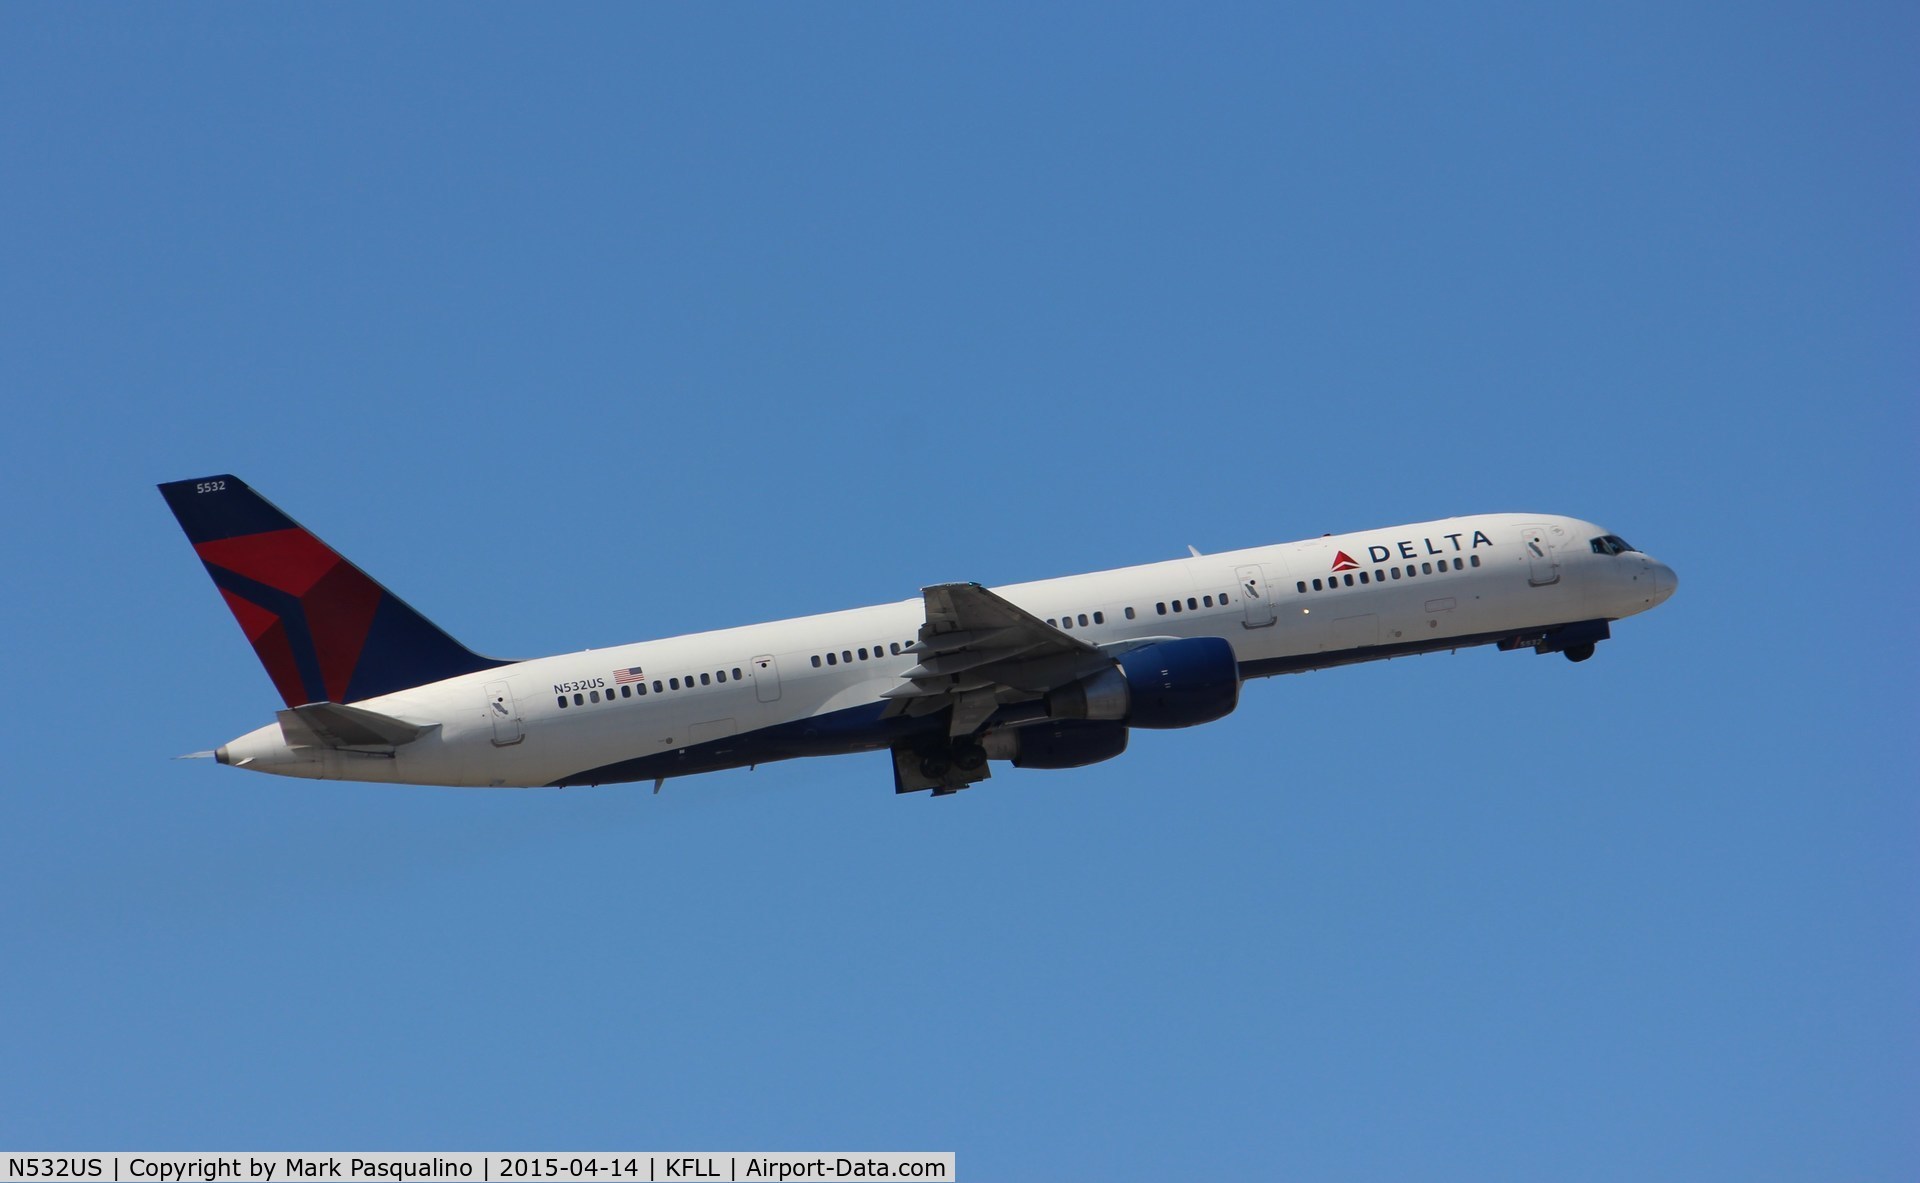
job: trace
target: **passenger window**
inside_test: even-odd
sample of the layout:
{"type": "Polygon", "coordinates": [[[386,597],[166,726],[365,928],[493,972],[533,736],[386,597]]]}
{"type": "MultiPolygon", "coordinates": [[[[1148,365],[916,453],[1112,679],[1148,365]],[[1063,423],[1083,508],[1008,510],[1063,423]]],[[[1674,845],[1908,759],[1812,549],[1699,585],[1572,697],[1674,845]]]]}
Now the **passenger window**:
{"type": "Polygon", "coordinates": [[[1093,615],[1093,622],[1097,625],[1104,624],[1104,616],[1102,612],[1096,611],[1093,615]]]}
{"type": "Polygon", "coordinates": [[[622,684],[620,688],[620,695],[623,699],[631,697],[631,685],[622,684]]]}
{"type": "Polygon", "coordinates": [[[1452,560],[1453,569],[1457,571],[1464,569],[1464,564],[1462,559],[1457,557],[1452,560]]]}
{"type": "Polygon", "coordinates": [[[827,665],[837,665],[837,655],[829,651],[826,655],[827,665]]]}
{"type": "Polygon", "coordinates": [[[1203,605],[1209,608],[1213,607],[1213,598],[1210,594],[1203,597],[1203,605]]]}
{"type": "Polygon", "coordinates": [[[559,708],[564,709],[569,705],[567,699],[563,696],[559,696],[557,699],[557,704],[559,708]]]}
{"type": "Polygon", "coordinates": [[[841,656],[843,663],[850,663],[854,660],[851,651],[842,651],[841,656]]]}
{"type": "Polygon", "coordinates": [[[671,689],[676,690],[680,689],[680,681],[678,677],[669,678],[669,685],[671,689]]]}
{"type": "Polygon", "coordinates": [[[1423,562],[1421,566],[1423,574],[1432,574],[1432,566],[1430,562],[1423,562]]]}
{"type": "Polygon", "coordinates": [[[1355,586],[1355,577],[1352,573],[1348,573],[1343,576],[1345,586],[1350,587],[1355,586]]]}
{"type": "Polygon", "coordinates": [[[1415,577],[1418,573],[1417,569],[1413,564],[1408,564],[1405,569],[1406,573],[1409,578],[1415,577]]]}
{"type": "Polygon", "coordinates": [[[1218,604],[1223,607],[1228,605],[1229,601],[1228,595],[1225,593],[1221,593],[1218,598],[1218,604]]]}
{"type": "Polygon", "coordinates": [[[889,644],[889,650],[892,655],[898,655],[901,651],[901,645],[896,642],[889,644]]]}
{"type": "Polygon", "coordinates": [[[1470,556],[1469,562],[1472,567],[1478,567],[1481,565],[1480,556],[1476,554],[1470,556]]]}
{"type": "Polygon", "coordinates": [[[573,696],[573,704],[576,706],[584,705],[584,696],[580,693],[576,692],[573,696]]]}
{"type": "Polygon", "coordinates": [[[737,681],[741,680],[743,676],[740,667],[734,667],[732,671],[733,680],[737,681]]]}
{"type": "Polygon", "coordinates": [[[635,692],[637,697],[645,697],[648,691],[646,682],[643,681],[635,684],[635,692]]]}
{"type": "Polygon", "coordinates": [[[1389,569],[1393,580],[1397,580],[1401,578],[1401,570],[1397,566],[1389,569]]]}
{"type": "Polygon", "coordinates": [[[1183,611],[1180,600],[1175,600],[1171,602],[1173,611],[1173,612],[1177,614],[1183,611]]]}
{"type": "Polygon", "coordinates": [[[1315,578],[1312,582],[1313,591],[1319,591],[1323,590],[1322,580],[1319,578],[1315,578]]]}
{"type": "Polygon", "coordinates": [[[864,647],[862,647],[857,651],[859,660],[868,660],[869,656],[868,650],[864,647]]]}
{"type": "Polygon", "coordinates": [[[1077,616],[1078,623],[1081,627],[1085,627],[1089,624],[1088,616],[1083,613],[1077,616]]]}
{"type": "Polygon", "coordinates": [[[598,690],[589,691],[589,701],[593,703],[598,703],[600,700],[600,694],[598,690]]]}
{"type": "Polygon", "coordinates": [[[718,683],[725,683],[727,680],[727,675],[725,670],[715,672],[715,678],[718,683]]]}
{"type": "Polygon", "coordinates": [[[811,664],[814,668],[818,668],[822,666],[822,660],[820,656],[816,654],[811,657],[811,664]]]}
{"type": "Polygon", "coordinates": [[[709,674],[703,672],[699,677],[701,686],[706,686],[711,684],[711,678],[709,674]]]}
{"type": "Polygon", "coordinates": [[[653,683],[653,689],[655,693],[659,693],[663,692],[663,683],[659,680],[655,680],[653,683]]]}
{"type": "Polygon", "coordinates": [[[1370,581],[1368,572],[1363,571],[1359,573],[1359,580],[1361,584],[1368,584],[1370,581]]]}
{"type": "Polygon", "coordinates": [[[1156,604],[1157,615],[1167,615],[1167,607],[1164,601],[1156,604]]]}
{"type": "Polygon", "coordinates": [[[1192,597],[1187,597],[1186,604],[1188,610],[1197,610],[1196,600],[1192,597]]]}
{"type": "Polygon", "coordinates": [[[1296,585],[1298,594],[1299,592],[1303,594],[1308,590],[1305,581],[1298,581],[1296,585]]]}

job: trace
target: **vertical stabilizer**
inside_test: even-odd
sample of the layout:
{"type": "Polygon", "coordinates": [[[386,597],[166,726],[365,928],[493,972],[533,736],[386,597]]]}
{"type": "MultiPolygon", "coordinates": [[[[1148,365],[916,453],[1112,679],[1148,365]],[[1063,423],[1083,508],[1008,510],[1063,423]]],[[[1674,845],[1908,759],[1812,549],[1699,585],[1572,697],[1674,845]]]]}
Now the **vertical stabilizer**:
{"type": "Polygon", "coordinates": [[[353,702],[508,663],[474,654],[231,474],[159,485],[162,493],[287,706],[353,702]]]}

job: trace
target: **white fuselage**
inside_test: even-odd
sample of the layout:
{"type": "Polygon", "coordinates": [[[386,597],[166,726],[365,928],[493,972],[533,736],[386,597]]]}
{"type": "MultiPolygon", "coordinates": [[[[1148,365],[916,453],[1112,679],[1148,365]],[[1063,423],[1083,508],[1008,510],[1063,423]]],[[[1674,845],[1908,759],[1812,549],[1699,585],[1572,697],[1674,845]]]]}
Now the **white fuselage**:
{"type": "MultiPolygon", "coordinates": [[[[224,762],[292,776],[463,786],[543,786],[672,776],[801,755],[886,748],[894,725],[881,709],[918,659],[907,651],[926,619],[918,598],[881,605],[529,660],[353,704],[432,729],[391,751],[289,746],[278,723],[258,729],[221,749],[224,762]]],[[[1589,544],[1607,531],[1579,519],[1535,514],[1489,514],[1313,539],[995,588],[996,595],[1096,646],[1141,638],[1224,637],[1246,678],[1515,638],[1537,629],[1627,617],[1659,604],[1675,587],[1672,570],[1639,552],[1603,553],[1589,544]]]]}

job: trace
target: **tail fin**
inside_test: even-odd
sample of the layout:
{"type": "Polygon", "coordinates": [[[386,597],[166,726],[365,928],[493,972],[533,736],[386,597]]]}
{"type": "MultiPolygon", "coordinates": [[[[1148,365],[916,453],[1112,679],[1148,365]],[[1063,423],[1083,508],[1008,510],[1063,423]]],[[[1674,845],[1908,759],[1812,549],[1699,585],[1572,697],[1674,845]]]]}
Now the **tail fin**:
{"type": "Polygon", "coordinates": [[[287,705],[357,701],[508,663],[474,654],[230,474],[159,485],[160,490],[287,705]]]}

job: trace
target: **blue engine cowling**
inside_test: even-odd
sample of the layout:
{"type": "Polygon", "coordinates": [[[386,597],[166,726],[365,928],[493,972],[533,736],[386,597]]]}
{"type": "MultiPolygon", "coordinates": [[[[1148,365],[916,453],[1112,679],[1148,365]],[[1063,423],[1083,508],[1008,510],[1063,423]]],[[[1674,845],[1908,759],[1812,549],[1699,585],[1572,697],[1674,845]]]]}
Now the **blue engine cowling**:
{"type": "Polygon", "coordinates": [[[1126,724],[1117,722],[1048,721],[1018,728],[990,732],[984,743],[991,758],[1010,759],[1016,767],[1040,769],[1068,769],[1092,764],[1119,756],[1127,748],[1129,733],[1126,724]]]}
{"type": "Polygon", "coordinates": [[[1116,721],[1135,727],[1162,729],[1194,726],[1223,717],[1236,707],[1240,688],[1238,664],[1229,643],[1222,638],[1202,637],[1154,643],[1120,654],[1116,666],[1048,694],[1045,705],[1048,716],[1056,720],[1116,721]]]}
{"type": "Polygon", "coordinates": [[[1189,727],[1220,719],[1235,710],[1241,686],[1237,662],[1230,644],[1223,638],[1201,637],[1156,643],[1126,652],[1119,657],[1119,669],[1126,679],[1130,698],[1126,721],[1129,726],[1162,729],[1189,727]]]}

